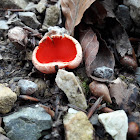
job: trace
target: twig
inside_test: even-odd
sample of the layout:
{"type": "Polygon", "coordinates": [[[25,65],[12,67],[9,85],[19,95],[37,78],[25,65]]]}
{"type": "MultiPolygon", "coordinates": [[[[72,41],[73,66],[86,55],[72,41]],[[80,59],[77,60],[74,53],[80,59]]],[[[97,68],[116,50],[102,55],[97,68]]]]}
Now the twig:
{"type": "Polygon", "coordinates": [[[53,110],[49,109],[51,108],[44,105],[40,104],[40,107],[44,108],[47,113],[51,115],[52,119],[53,118],[55,114],[53,110]]]}
{"type": "Polygon", "coordinates": [[[97,101],[93,104],[89,111],[87,115],[88,119],[91,117],[94,112],[98,107],[102,100],[103,96],[99,97],[97,101]]]}
{"type": "Polygon", "coordinates": [[[6,11],[19,12],[23,12],[25,10],[21,9],[12,9],[4,8],[0,8],[0,11],[6,11]]]}
{"type": "Polygon", "coordinates": [[[27,100],[39,102],[40,100],[36,98],[26,95],[20,95],[19,97],[22,99],[27,100]]]}

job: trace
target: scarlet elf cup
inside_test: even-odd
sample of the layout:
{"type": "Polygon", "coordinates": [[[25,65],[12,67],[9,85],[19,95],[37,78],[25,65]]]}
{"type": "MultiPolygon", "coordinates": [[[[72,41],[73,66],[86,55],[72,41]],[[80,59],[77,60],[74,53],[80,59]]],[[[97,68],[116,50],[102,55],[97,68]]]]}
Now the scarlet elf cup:
{"type": "Polygon", "coordinates": [[[39,43],[39,46],[38,46],[34,49],[32,57],[32,61],[35,67],[40,71],[47,74],[54,73],[56,72],[55,67],[56,66],[61,69],[62,68],[66,68],[73,69],[77,67],[78,67],[82,60],[82,50],[81,46],[77,40],[71,36],[65,34],[64,36],[60,35],[52,35],[51,37],[47,36],[43,37],[39,43]]]}

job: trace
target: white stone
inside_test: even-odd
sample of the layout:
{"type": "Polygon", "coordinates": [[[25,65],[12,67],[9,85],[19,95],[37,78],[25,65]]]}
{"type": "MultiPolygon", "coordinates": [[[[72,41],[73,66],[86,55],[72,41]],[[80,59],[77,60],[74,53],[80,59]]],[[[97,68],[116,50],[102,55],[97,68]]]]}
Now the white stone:
{"type": "Polygon", "coordinates": [[[44,0],[39,0],[41,1],[37,4],[36,9],[39,13],[43,13],[45,11],[46,7],[46,2],[48,1],[44,0]]]}
{"type": "Polygon", "coordinates": [[[76,113],[69,113],[66,115],[65,115],[63,120],[65,131],[66,136],[66,140],[94,140],[93,135],[93,131],[94,129],[92,125],[88,119],[86,114],[83,112],[79,111],[76,113]]]}
{"type": "Polygon", "coordinates": [[[68,113],[71,113],[76,114],[78,111],[72,108],[69,108],[68,111],[68,113]]]}
{"type": "Polygon", "coordinates": [[[100,122],[104,125],[106,131],[112,136],[114,140],[126,140],[127,133],[128,129],[128,119],[126,113],[122,110],[117,110],[119,111],[115,111],[110,113],[104,113],[99,115],[98,118],[100,122]]]}
{"type": "Polygon", "coordinates": [[[8,24],[7,26],[7,21],[3,20],[0,20],[0,29],[5,30],[9,29],[8,24]]]}
{"type": "Polygon", "coordinates": [[[60,69],[59,69],[55,80],[58,86],[61,90],[63,90],[67,97],[70,103],[74,105],[83,109],[86,109],[87,107],[87,105],[86,100],[81,87],[80,88],[80,84],[78,82],[76,77],[73,72],[68,72],[64,70],[60,69]]]}
{"type": "Polygon", "coordinates": [[[140,0],[124,0],[124,4],[128,6],[129,6],[130,10],[130,15],[133,20],[136,24],[136,25],[140,27],[140,0]]]}

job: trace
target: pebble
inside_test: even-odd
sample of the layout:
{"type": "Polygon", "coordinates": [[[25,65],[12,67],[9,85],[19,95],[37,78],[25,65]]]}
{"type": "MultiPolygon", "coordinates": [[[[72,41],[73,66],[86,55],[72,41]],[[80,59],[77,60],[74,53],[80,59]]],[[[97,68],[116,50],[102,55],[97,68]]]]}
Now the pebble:
{"type": "Polygon", "coordinates": [[[112,136],[114,140],[126,140],[127,133],[128,129],[128,119],[126,113],[125,114],[124,110],[120,110],[116,111],[108,113],[103,113],[98,116],[99,122],[101,122],[103,125],[106,131],[112,136]]]}
{"type": "Polygon", "coordinates": [[[9,28],[7,24],[7,21],[3,20],[0,20],[0,29],[3,30],[8,30],[9,28]]]}
{"type": "Polygon", "coordinates": [[[61,90],[63,90],[67,97],[70,103],[71,104],[72,104],[80,108],[85,110],[86,108],[87,110],[87,105],[85,97],[81,87],[80,84],[79,84],[77,79],[73,72],[67,72],[66,70],[60,69],[59,69],[56,77],[55,80],[58,86],[61,90]]]}
{"type": "Polygon", "coordinates": [[[0,135],[0,140],[11,140],[5,136],[1,134],[0,135]]]}
{"type": "Polygon", "coordinates": [[[66,137],[67,140],[94,140],[93,135],[94,128],[93,127],[89,120],[88,121],[87,115],[83,112],[79,111],[76,113],[68,113],[65,115],[63,120],[64,126],[66,137]]]}
{"type": "Polygon", "coordinates": [[[140,5],[140,1],[138,0],[125,0],[123,1],[124,5],[127,5],[130,9],[130,15],[132,19],[139,28],[140,26],[140,11],[139,13],[140,5]]]}
{"type": "Polygon", "coordinates": [[[37,91],[38,89],[38,88],[37,84],[31,81],[23,79],[22,79],[18,81],[18,86],[20,87],[22,95],[23,94],[25,94],[30,95],[37,91]]]}
{"type": "Polygon", "coordinates": [[[37,80],[36,78],[34,82],[37,84],[38,88],[37,92],[39,95],[43,95],[44,96],[45,91],[47,87],[47,85],[45,81],[39,78],[37,80]]]}
{"type": "Polygon", "coordinates": [[[39,13],[43,13],[45,11],[46,7],[46,2],[48,1],[44,0],[39,0],[41,1],[37,4],[36,9],[39,13]]]}
{"type": "Polygon", "coordinates": [[[129,7],[124,5],[119,5],[117,11],[116,12],[116,16],[119,20],[122,26],[127,30],[129,30],[131,28],[132,24],[132,20],[130,16],[129,7]]]}
{"type": "Polygon", "coordinates": [[[34,29],[38,28],[41,24],[37,19],[35,14],[32,12],[19,12],[18,15],[19,13],[19,18],[28,26],[34,29]]]}
{"type": "Polygon", "coordinates": [[[50,7],[46,9],[45,17],[42,28],[45,29],[46,29],[51,26],[54,26],[58,24],[60,15],[60,9],[55,5],[51,6],[50,7]]]}
{"type": "Polygon", "coordinates": [[[46,36],[51,36],[51,32],[53,36],[55,34],[56,34],[64,36],[64,34],[68,34],[69,35],[68,31],[63,27],[62,28],[58,26],[50,26],[48,29],[48,33],[45,34],[45,36],[48,35],[46,36]]]}
{"type": "Polygon", "coordinates": [[[3,8],[12,9],[24,9],[27,5],[28,4],[26,0],[0,0],[0,4],[3,8]]]}
{"type": "Polygon", "coordinates": [[[94,76],[105,79],[108,79],[112,77],[113,73],[113,69],[110,68],[105,66],[100,67],[96,68],[93,72],[94,76]]]}
{"type": "Polygon", "coordinates": [[[42,136],[41,134],[43,130],[47,130],[51,128],[52,124],[52,120],[50,115],[47,113],[46,112],[43,108],[38,105],[35,106],[22,108],[21,110],[3,118],[3,121],[5,126],[4,128],[7,133],[7,137],[11,140],[37,140],[42,136]]]}
{"type": "Polygon", "coordinates": [[[37,5],[32,2],[31,2],[26,6],[25,11],[34,11],[35,10],[37,5]]]}
{"type": "Polygon", "coordinates": [[[99,126],[98,115],[99,114],[93,114],[91,118],[90,119],[91,124],[94,125],[99,126]]]}
{"type": "Polygon", "coordinates": [[[0,113],[5,114],[11,111],[12,107],[13,107],[14,103],[17,99],[17,97],[16,93],[14,93],[11,89],[7,87],[2,84],[0,84],[0,113]]]}

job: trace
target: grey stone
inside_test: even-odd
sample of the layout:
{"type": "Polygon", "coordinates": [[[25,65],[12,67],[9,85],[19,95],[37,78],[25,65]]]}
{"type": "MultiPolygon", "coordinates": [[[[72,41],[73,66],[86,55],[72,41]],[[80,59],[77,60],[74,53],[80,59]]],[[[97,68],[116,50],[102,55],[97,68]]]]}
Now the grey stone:
{"type": "Polygon", "coordinates": [[[41,25],[39,21],[37,20],[36,15],[32,12],[19,12],[19,18],[28,26],[35,29],[39,27],[41,25]]]}
{"type": "Polygon", "coordinates": [[[50,115],[47,113],[46,112],[43,108],[38,105],[35,105],[37,106],[23,108],[17,112],[14,113],[10,115],[3,118],[4,123],[5,127],[4,128],[7,133],[7,137],[11,139],[12,140],[37,140],[41,137],[41,133],[43,130],[47,130],[51,128],[52,124],[52,120],[50,115]]]}
{"type": "Polygon", "coordinates": [[[114,140],[126,140],[127,133],[128,129],[128,119],[126,113],[125,114],[124,110],[119,110],[117,111],[116,111],[108,113],[103,113],[98,116],[99,121],[104,125],[106,131],[112,136],[114,140]]]}
{"type": "Polygon", "coordinates": [[[24,94],[30,94],[28,95],[35,93],[33,92],[37,91],[38,87],[37,84],[31,81],[23,79],[21,79],[20,81],[19,79],[18,85],[21,89],[21,93],[24,94]]]}
{"type": "Polygon", "coordinates": [[[122,26],[127,30],[129,30],[131,28],[132,24],[132,20],[130,16],[129,7],[124,5],[119,5],[117,11],[116,12],[116,16],[119,20],[122,26]]]}
{"type": "Polygon", "coordinates": [[[9,88],[2,84],[0,84],[0,113],[4,114],[9,112],[13,106],[15,101],[17,100],[17,96],[16,93],[15,93],[9,88]]]}
{"type": "Polygon", "coordinates": [[[60,10],[56,5],[52,5],[54,6],[50,6],[48,9],[47,7],[45,17],[42,28],[45,29],[51,26],[54,26],[58,24],[60,15],[60,10]]]}
{"type": "Polygon", "coordinates": [[[0,29],[3,30],[8,30],[9,28],[7,24],[7,21],[3,20],[0,20],[0,29]]]}
{"type": "Polygon", "coordinates": [[[61,90],[63,90],[67,97],[70,103],[74,105],[83,109],[86,109],[87,107],[87,105],[85,97],[81,87],[80,84],[79,84],[77,79],[73,72],[68,72],[62,69],[59,69],[55,80],[58,86],[61,90]]]}
{"type": "Polygon", "coordinates": [[[15,9],[20,8],[24,9],[27,5],[28,4],[27,0],[0,0],[0,8],[8,8],[9,9],[14,8],[15,9]]]}
{"type": "Polygon", "coordinates": [[[125,3],[123,4],[129,6],[130,10],[130,15],[133,20],[138,27],[140,27],[140,1],[138,0],[124,0],[123,2],[125,3]]]}
{"type": "Polygon", "coordinates": [[[96,125],[99,126],[100,125],[98,119],[98,114],[96,114],[92,115],[92,117],[90,119],[90,121],[92,125],[96,125]]]}
{"type": "Polygon", "coordinates": [[[113,74],[113,69],[110,68],[105,66],[101,66],[103,67],[99,67],[94,70],[93,73],[96,77],[107,79],[111,78],[111,77],[113,74]]]}
{"type": "Polygon", "coordinates": [[[88,119],[86,114],[83,112],[79,111],[76,113],[67,113],[64,117],[63,121],[65,130],[66,138],[66,140],[96,140],[93,137],[93,133],[94,129],[92,125],[88,119]]]}
{"type": "Polygon", "coordinates": [[[37,4],[36,9],[39,13],[43,13],[45,11],[46,7],[46,2],[48,1],[44,0],[39,0],[41,1],[37,4]]]}

